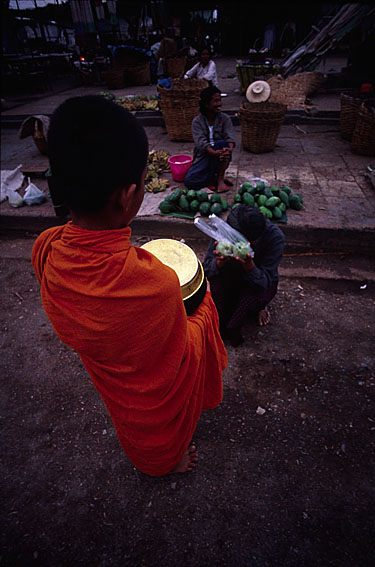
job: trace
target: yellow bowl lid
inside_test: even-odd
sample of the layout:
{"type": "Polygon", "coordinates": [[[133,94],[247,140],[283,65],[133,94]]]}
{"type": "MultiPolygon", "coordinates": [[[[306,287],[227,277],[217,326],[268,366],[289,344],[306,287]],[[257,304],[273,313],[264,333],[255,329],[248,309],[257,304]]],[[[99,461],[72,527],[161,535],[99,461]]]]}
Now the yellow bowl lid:
{"type": "Polygon", "coordinates": [[[173,269],[176,273],[179,279],[181,287],[191,282],[195,277],[199,268],[198,259],[193,250],[185,244],[177,240],[169,239],[157,239],[146,243],[141,247],[156,256],[162,263],[173,269]]]}

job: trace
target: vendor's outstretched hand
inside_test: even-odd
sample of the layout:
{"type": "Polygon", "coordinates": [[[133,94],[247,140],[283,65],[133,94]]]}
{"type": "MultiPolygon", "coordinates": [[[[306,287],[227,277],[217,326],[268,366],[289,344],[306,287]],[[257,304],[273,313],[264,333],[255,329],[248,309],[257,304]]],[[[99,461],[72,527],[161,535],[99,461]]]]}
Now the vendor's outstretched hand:
{"type": "Polygon", "coordinates": [[[238,257],[234,258],[237,259],[235,260],[241,263],[245,271],[248,272],[254,268],[255,266],[252,256],[249,254],[247,254],[245,259],[238,257]]]}

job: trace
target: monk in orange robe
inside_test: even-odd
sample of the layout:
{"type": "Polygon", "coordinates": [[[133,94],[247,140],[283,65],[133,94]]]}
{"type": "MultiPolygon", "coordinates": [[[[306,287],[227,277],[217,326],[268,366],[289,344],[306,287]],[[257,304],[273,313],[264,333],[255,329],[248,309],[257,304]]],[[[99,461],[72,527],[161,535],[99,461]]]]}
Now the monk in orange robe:
{"type": "Polygon", "coordinates": [[[132,115],[119,106],[100,97],[85,96],[68,100],[57,109],[52,117],[48,137],[49,154],[53,179],[71,209],[72,221],[65,225],[48,229],[39,236],[33,247],[32,263],[40,284],[43,305],[59,338],[79,354],[96,388],[103,399],[114,423],[120,442],[128,457],[139,470],[155,476],[192,470],[197,460],[196,447],[190,443],[202,410],[215,408],[222,400],[222,372],[227,363],[227,357],[218,329],[218,316],[209,291],[193,315],[187,316],[182,299],[179,281],[175,272],[146,250],[130,245],[130,225],[143,200],[148,143],[143,129],[132,115]]]}

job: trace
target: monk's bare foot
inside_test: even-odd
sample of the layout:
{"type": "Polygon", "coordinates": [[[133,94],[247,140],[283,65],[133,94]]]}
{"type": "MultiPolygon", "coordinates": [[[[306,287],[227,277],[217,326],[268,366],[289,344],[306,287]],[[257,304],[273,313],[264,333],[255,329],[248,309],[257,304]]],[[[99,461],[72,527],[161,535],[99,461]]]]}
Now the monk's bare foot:
{"type": "Polygon", "coordinates": [[[182,473],[190,471],[194,468],[198,460],[198,456],[196,450],[196,445],[190,445],[180,460],[174,468],[170,472],[170,474],[175,473],[182,473]]]}
{"type": "Polygon", "coordinates": [[[264,326],[268,324],[269,323],[271,318],[270,313],[267,307],[266,307],[258,313],[258,321],[260,326],[264,326]]]}

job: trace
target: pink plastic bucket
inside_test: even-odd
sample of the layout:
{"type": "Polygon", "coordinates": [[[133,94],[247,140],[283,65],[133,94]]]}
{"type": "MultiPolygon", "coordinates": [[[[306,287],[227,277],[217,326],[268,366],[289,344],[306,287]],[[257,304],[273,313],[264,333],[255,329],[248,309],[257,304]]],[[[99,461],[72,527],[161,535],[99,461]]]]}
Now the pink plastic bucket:
{"type": "Polygon", "coordinates": [[[167,159],[170,165],[172,176],[174,181],[179,182],[183,181],[187,172],[191,165],[193,160],[192,156],[184,154],[180,154],[178,155],[174,155],[167,159]]]}

